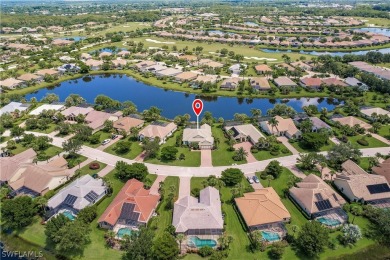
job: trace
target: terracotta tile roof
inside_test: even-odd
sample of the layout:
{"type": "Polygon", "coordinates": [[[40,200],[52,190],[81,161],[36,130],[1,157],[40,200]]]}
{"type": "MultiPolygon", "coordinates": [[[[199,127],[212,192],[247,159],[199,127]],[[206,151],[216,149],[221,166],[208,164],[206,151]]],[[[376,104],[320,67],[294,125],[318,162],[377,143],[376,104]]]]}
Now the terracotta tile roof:
{"type": "Polygon", "coordinates": [[[117,222],[121,214],[122,208],[125,203],[134,204],[135,206],[134,211],[140,213],[138,221],[140,222],[147,223],[156,207],[159,201],[160,197],[159,195],[151,195],[148,190],[143,188],[143,183],[135,179],[132,179],[127,182],[101,216],[97,222],[105,222],[110,224],[114,226],[117,222]]]}
{"type": "Polygon", "coordinates": [[[29,149],[11,157],[0,157],[0,180],[3,182],[8,181],[13,177],[17,170],[20,166],[26,163],[32,163],[35,156],[36,156],[36,152],[31,148],[29,149]]]}
{"type": "Polygon", "coordinates": [[[320,78],[305,78],[301,79],[301,81],[305,86],[310,87],[317,87],[321,85],[321,83],[322,83],[320,78]]]}
{"type": "Polygon", "coordinates": [[[261,65],[256,65],[255,68],[256,71],[259,72],[272,72],[272,70],[268,65],[264,64],[259,64],[261,65]]]}
{"type": "Polygon", "coordinates": [[[365,129],[370,129],[371,127],[371,125],[355,117],[351,116],[346,116],[348,117],[337,118],[331,119],[334,121],[340,122],[341,125],[347,125],[351,127],[356,126],[354,125],[359,125],[365,129]]]}
{"type": "Polygon", "coordinates": [[[41,77],[37,75],[31,73],[28,73],[24,74],[18,77],[17,79],[24,81],[28,81],[40,79],[41,77]]]}
{"type": "Polygon", "coordinates": [[[43,69],[36,72],[37,75],[45,76],[46,74],[51,75],[55,75],[59,73],[57,70],[51,69],[43,69]]]}
{"type": "Polygon", "coordinates": [[[144,120],[139,119],[130,117],[123,117],[114,122],[114,128],[118,129],[122,129],[126,131],[127,132],[129,132],[132,127],[139,127],[143,125],[144,124],[144,120]]]}
{"type": "Polygon", "coordinates": [[[253,192],[244,194],[244,197],[238,198],[235,199],[236,204],[242,215],[248,227],[249,226],[255,226],[270,223],[280,222],[288,220],[291,217],[288,211],[281,201],[279,197],[275,191],[272,187],[267,187],[269,188],[258,189],[253,192]]]}

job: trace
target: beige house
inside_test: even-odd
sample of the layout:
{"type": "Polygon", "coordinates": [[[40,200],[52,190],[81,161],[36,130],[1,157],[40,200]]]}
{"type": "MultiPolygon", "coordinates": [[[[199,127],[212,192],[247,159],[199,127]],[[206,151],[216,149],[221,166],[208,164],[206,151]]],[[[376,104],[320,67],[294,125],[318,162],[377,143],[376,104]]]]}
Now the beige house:
{"type": "Polygon", "coordinates": [[[223,80],[221,84],[220,89],[233,90],[234,90],[238,87],[239,83],[242,80],[239,78],[230,78],[223,80]]]}
{"type": "Polygon", "coordinates": [[[250,141],[253,145],[257,143],[260,138],[264,137],[261,133],[256,127],[251,124],[244,124],[246,125],[242,125],[228,126],[224,127],[225,131],[233,138],[238,142],[241,142],[250,141]]]}
{"type": "Polygon", "coordinates": [[[197,78],[198,74],[188,71],[180,73],[175,76],[175,80],[181,82],[186,82],[191,81],[197,78]]]}
{"type": "Polygon", "coordinates": [[[34,159],[37,155],[35,151],[31,148],[14,156],[10,157],[0,157],[0,184],[2,184],[10,181],[16,173],[18,168],[22,165],[25,164],[29,164],[33,163],[34,159]]]}
{"type": "Polygon", "coordinates": [[[259,64],[261,65],[257,65],[256,64],[255,69],[258,75],[259,74],[271,74],[272,72],[272,70],[268,65],[264,64],[259,64]]]}
{"type": "Polygon", "coordinates": [[[301,61],[299,61],[291,63],[291,65],[304,71],[310,71],[314,68],[312,66],[301,61]]]}
{"type": "Polygon", "coordinates": [[[52,69],[41,69],[43,70],[38,70],[35,74],[39,75],[40,76],[50,75],[51,76],[59,76],[60,72],[59,74],[59,71],[52,69]]]}
{"type": "Polygon", "coordinates": [[[271,89],[271,87],[269,83],[267,78],[265,77],[255,77],[250,79],[250,83],[251,87],[260,91],[266,91],[271,89]]]}
{"type": "Polygon", "coordinates": [[[192,143],[196,143],[198,144],[200,149],[212,149],[214,145],[214,139],[212,136],[211,127],[207,124],[203,124],[199,129],[195,128],[185,128],[183,131],[183,138],[182,140],[184,145],[189,145],[192,143]]]}
{"type": "Polygon", "coordinates": [[[93,108],[91,107],[82,107],[72,106],[60,112],[61,114],[65,116],[66,120],[71,121],[76,121],[76,117],[79,115],[81,115],[85,116],[92,111],[93,111],[93,108]]]}
{"type": "Polygon", "coordinates": [[[38,82],[36,83],[43,81],[43,76],[36,75],[31,73],[27,73],[25,74],[24,74],[18,77],[17,79],[22,81],[34,83],[34,82],[38,82]]]}
{"type": "Polygon", "coordinates": [[[174,207],[172,224],[176,229],[176,233],[182,233],[188,236],[191,235],[221,235],[223,232],[223,226],[224,222],[222,216],[221,204],[219,192],[215,187],[206,187],[200,191],[199,199],[188,195],[176,201],[174,207]]]}
{"type": "Polygon", "coordinates": [[[278,136],[285,136],[291,139],[292,138],[298,138],[301,136],[301,132],[295,125],[292,119],[289,118],[285,119],[279,116],[275,116],[276,121],[278,122],[276,126],[271,126],[268,121],[264,121],[260,122],[260,127],[269,134],[270,134],[278,136]]]}
{"type": "Polygon", "coordinates": [[[289,87],[294,88],[298,86],[294,81],[289,78],[285,76],[280,77],[276,78],[274,80],[275,85],[280,88],[283,87],[289,87]]]}
{"type": "Polygon", "coordinates": [[[155,122],[155,123],[150,124],[144,128],[139,132],[139,140],[142,140],[141,141],[145,138],[150,138],[148,139],[154,140],[154,138],[159,137],[160,141],[160,144],[165,143],[166,139],[172,135],[177,128],[177,125],[173,123],[172,122],[168,123],[155,122]]]}
{"type": "Polygon", "coordinates": [[[142,61],[136,64],[135,63],[135,67],[139,70],[142,71],[146,68],[157,64],[155,61],[147,60],[143,61],[142,61]]]}
{"type": "Polygon", "coordinates": [[[277,230],[280,238],[285,234],[284,223],[289,222],[291,217],[291,215],[283,204],[278,195],[272,187],[257,189],[253,192],[245,193],[243,197],[235,198],[236,205],[250,231],[259,230],[265,231],[270,230],[277,230]]]}
{"type": "Polygon", "coordinates": [[[93,132],[95,132],[103,128],[104,127],[104,123],[106,120],[111,121],[113,122],[118,120],[120,118],[119,117],[113,114],[100,111],[92,110],[86,115],[85,120],[86,124],[93,129],[93,132]]]}
{"type": "Polygon", "coordinates": [[[116,60],[112,60],[111,62],[114,67],[120,69],[126,66],[127,64],[127,60],[119,59],[114,59],[116,60]]]}
{"type": "Polygon", "coordinates": [[[342,210],[342,206],[347,202],[344,199],[319,177],[313,174],[310,174],[300,182],[296,183],[296,187],[292,187],[289,191],[290,196],[301,209],[305,212],[307,216],[313,219],[324,216],[329,215],[335,214],[333,219],[337,219],[340,223],[344,223],[347,219],[347,214],[342,210]]]}
{"type": "Polygon", "coordinates": [[[379,116],[380,115],[388,115],[386,116],[390,117],[390,111],[386,110],[382,108],[377,107],[374,107],[370,108],[365,108],[360,110],[360,111],[366,118],[371,119],[372,119],[372,116],[375,115],[379,116]]]}
{"type": "Polygon", "coordinates": [[[24,81],[13,78],[7,78],[7,79],[0,81],[0,87],[4,88],[13,89],[14,89],[20,86],[22,86],[26,83],[24,81]]]}
{"type": "Polygon", "coordinates": [[[371,125],[355,117],[351,116],[346,116],[348,117],[336,118],[332,119],[333,121],[338,122],[342,125],[347,125],[351,127],[353,127],[356,125],[358,125],[363,128],[367,130],[371,128],[371,125]]]}
{"type": "Polygon", "coordinates": [[[89,59],[85,61],[85,64],[90,67],[91,70],[100,70],[100,69],[104,62],[100,60],[89,59]]]}
{"type": "Polygon", "coordinates": [[[343,170],[341,174],[337,174],[334,179],[334,183],[337,188],[341,192],[352,202],[358,202],[367,203],[377,207],[384,208],[390,208],[390,188],[389,184],[384,176],[372,174],[369,174],[352,161],[348,160],[341,165],[343,170]]]}
{"type": "Polygon", "coordinates": [[[115,121],[113,125],[116,130],[118,131],[123,130],[128,133],[130,132],[131,128],[135,127],[136,128],[141,128],[144,124],[144,120],[143,120],[136,118],[126,116],[126,117],[119,118],[117,121],[115,121]]]}
{"type": "Polygon", "coordinates": [[[195,80],[196,82],[200,83],[204,82],[203,83],[211,82],[209,83],[216,83],[217,81],[217,76],[215,75],[198,75],[196,79],[195,80]]]}
{"type": "Polygon", "coordinates": [[[182,71],[178,69],[172,68],[166,68],[168,69],[164,69],[156,72],[156,76],[159,77],[173,77],[181,73],[182,73],[182,71]]]}

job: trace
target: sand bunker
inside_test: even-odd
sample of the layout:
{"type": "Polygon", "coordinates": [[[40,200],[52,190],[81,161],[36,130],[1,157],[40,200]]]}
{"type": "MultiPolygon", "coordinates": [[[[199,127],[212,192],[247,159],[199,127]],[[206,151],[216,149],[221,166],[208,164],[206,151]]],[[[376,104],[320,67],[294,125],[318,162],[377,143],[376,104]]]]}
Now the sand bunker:
{"type": "Polygon", "coordinates": [[[163,42],[156,40],[150,39],[146,39],[146,41],[155,43],[168,44],[175,44],[175,42],[163,42]]]}
{"type": "Polygon", "coordinates": [[[266,58],[252,57],[254,56],[250,57],[246,57],[245,55],[244,59],[248,59],[261,60],[273,61],[277,61],[277,59],[273,58],[266,58]]]}

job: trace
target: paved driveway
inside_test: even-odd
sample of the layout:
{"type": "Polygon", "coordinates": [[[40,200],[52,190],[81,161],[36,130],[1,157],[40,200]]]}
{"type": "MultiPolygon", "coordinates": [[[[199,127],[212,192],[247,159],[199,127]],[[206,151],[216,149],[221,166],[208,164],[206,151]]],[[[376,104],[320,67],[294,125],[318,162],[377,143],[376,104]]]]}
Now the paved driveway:
{"type": "Polygon", "coordinates": [[[277,140],[281,142],[282,142],[282,144],[286,146],[286,148],[290,150],[291,151],[293,155],[299,154],[299,151],[298,151],[289,143],[287,138],[283,136],[279,136],[281,137],[277,137],[277,140]]]}
{"type": "Polygon", "coordinates": [[[258,161],[256,159],[251,152],[250,148],[251,150],[252,144],[249,142],[243,142],[241,143],[235,144],[233,147],[237,150],[242,147],[248,154],[248,156],[246,158],[247,162],[250,163],[258,161]]]}
{"type": "Polygon", "coordinates": [[[150,189],[150,194],[155,195],[159,195],[159,192],[158,191],[160,186],[160,182],[163,182],[167,176],[159,175],[158,175],[155,181],[152,185],[150,189]]]}
{"type": "Polygon", "coordinates": [[[177,199],[180,199],[186,196],[190,195],[191,191],[190,185],[191,177],[186,176],[182,176],[180,177],[179,192],[179,198],[177,199]]]}
{"type": "Polygon", "coordinates": [[[210,149],[205,149],[200,151],[201,153],[201,167],[212,167],[212,154],[210,149]]]}
{"type": "MultiPolygon", "coordinates": [[[[250,185],[255,189],[262,189],[263,187],[261,183],[255,183],[255,182],[250,185]]],[[[254,174],[246,174],[245,177],[248,177],[253,178],[254,174]]]]}
{"type": "Polygon", "coordinates": [[[119,136],[115,139],[110,141],[108,144],[104,145],[100,145],[100,146],[95,149],[97,149],[101,151],[102,151],[107,148],[113,145],[117,142],[121,140],[122,136],[119,136]]]}

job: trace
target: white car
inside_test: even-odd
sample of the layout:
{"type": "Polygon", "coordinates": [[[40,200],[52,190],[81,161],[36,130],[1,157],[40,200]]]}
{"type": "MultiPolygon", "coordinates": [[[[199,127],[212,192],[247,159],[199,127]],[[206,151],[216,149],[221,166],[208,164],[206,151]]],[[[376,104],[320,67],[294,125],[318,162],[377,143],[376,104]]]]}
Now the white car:
{"type": "Polygon", "coordinates": [[[105,145],[111,142],[111,139],[105,139],[102,143],[102,145],[105,145]]]}
{"type": "Polygon", "coordinates": [[[248,182],[251,184],[255,183],[254,182],[254,181],[251,177],[247,177],[248,182]]]}

